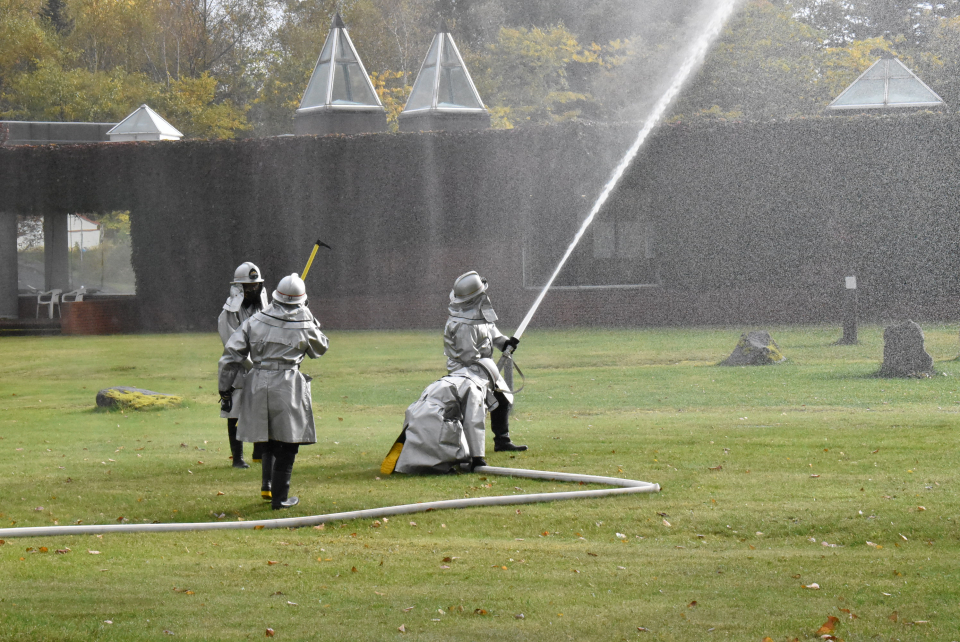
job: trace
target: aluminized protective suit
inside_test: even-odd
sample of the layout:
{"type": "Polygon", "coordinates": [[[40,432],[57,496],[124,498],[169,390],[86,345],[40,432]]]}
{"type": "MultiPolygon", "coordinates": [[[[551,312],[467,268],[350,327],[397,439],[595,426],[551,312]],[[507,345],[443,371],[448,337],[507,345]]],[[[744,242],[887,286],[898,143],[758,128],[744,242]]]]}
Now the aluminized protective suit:
{"type": "MultiPolygon", "coordinates": [[[[226,301],[218,318],[218,332],[224,345],[236,329],[247,319],[268,306],[266,290],[261,288],[260,296],[254,305],[244,305],[244,293],[241,285],[235,283],[231,285],[230,295],[226,301]]],[[[232,397],[233,404],[230,412],[221,411],[221,418],[239,418],[240,398],[244,384],[245,373],[252,367],[252,362],[248,359],[243,362],[243,368],[237,371],[232,386],[234,390],[232,397]]]]}
{"type": "Polygon", "coordinates": [[[489,371],[496,373],[496,364],[487,358],[482,377],[472,368],[462,367],[429,385],[417,400],[406,409],[404,424],[404,443],[394,471],[404,473],[447,472],[456,465],[485,455],[485,417],[488,410],[496,407],[497,403],[493,394],[489,389],[489,371]]]}
{"type": "MultiPolygon", "coordinates": [[[[463,302],[451,291],[449,309],[449,314],[444,331],[444,353],[447,358],[447,368],[450,373],[465,367],[469,369],[478,377],[486,381],[485,372],[479,364],[481,359],[492,359],[494,347],[502,351],[509,340],[496,327],[497,316],[493,309],[486,291],[463,302]]],[[[498,375],[493,389],[503,392],[509,403],[513,404],[513,396],[502,376],[498,375]]]]}
{"type": "Polygon", "coordinates": [[[304,357],[317,358],[327,351],[328,341],[310,310],[301,304],[275,303],[243,322],[227,341],[220,362],[219,390],[228,390],[246,358],[253,363],[244,380],[245,391],[240,400],[238,439],[247,442],[265,442],[269,440],[288,443],[303,444],[316,443],[316,436],[311,397],[310,378],[300,372],[299,367],[304,357]]]}

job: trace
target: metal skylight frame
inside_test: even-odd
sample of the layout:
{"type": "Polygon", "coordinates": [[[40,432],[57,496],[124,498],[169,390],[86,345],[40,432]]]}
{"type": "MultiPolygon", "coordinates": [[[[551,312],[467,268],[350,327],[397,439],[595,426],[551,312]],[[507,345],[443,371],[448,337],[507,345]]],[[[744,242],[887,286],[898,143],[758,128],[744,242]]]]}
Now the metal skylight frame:
{"type": "Polygon", "coordinates": [[[945,101],[903,63],[893,56],[885,55],[867,69],[839,95],[828,105],[827,109],[834,110],[865,109],[891,109],[913,107],[941,107],[946,105],[945,101]],[[862,80],[872,80],[872,78],[867,78],[877,66],[883,64],[883,91],[882,102],[867,102],[851,104],[837,104],[849,93],[855,90],[862,80]],[[907,102],[889,103],[890,79],[910,78],[937,99],[935,101],[907,102]]]}
{"type": "Polygon", "coordinates": [[[417,94],[418,84],[426,68],[431,67],[435,68],[430,89],[430,105],[413,109],[404,108],[401,114],[418,114],[430,112],[451,113],[487,113],[487,110],[474,84],[467,68],[449,30],[444,22],[435,37],[422,63],[407,103],[417,94]],[[459,106],[451,107],[439,105],[439,90],[442,74],[438,72],[445,68],[458,68],[462,70],[470,92],[480,107],[459,106]],[[447,46],[456,60],[456,64],[443,64],[447,46]],[[432,57],[436,46],[435,62],[428,64],[432,57]]]}
{"type": "Polygon", "coordinates": [[[357,51],[338,12],[335,17],[316,64],[301,101],[301,106],[296,110],[299,114],[331,110],[358,111],[382,111],[384,108],[357,51]],[[365,84],[376,104],[366,103],[333,104],[333,90],[337,72],[337,62],[354,62],[358,65],[365,84]],[[329,65],[322,103],[304,107],[304,102],[307,98],[314,76],[322,63],[324,54],[330,44],[330,59],[325,63],[329,65]],[[354,60],[337,57],[344,43],[352,55],[354,60]]]}

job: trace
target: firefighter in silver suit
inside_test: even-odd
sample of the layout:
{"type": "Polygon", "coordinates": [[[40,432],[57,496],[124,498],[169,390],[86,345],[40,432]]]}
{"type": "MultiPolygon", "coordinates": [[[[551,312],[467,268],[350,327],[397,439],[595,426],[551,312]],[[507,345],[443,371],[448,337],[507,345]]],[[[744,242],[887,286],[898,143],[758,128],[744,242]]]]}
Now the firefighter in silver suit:
{"type": "Polygon", "coordinates": [[[316,443],[316,434],[312,408],[310,377],[300,372],[299,367],[305,357],[318,358],[328,350],[328,339],[320,330],[320,324],[305,305],[307,299],[303,282],[296,273],[283,278],[272,295],[273,304],[243,322],[227,341],[220,362],[219,390],[222,398],[230,398],[233,378],[248,357],[253,364],[244,381],[245,392],[240,399],[238,439],[247,442],[267,442],[266,451],[272,454],[274,459],[271,474],[272,509],[290,508],[299,502],[298,497],[288,497],[293,466],[300,445],[316,443]]]}
{"type": "MultiPolygon", "coordinates": [[[[218,318],[218,332],[224,345],[234,331],[247,319],[267,306],[268,302],[261,272],[253,262],[245,262],[236,268],[229,295],[218,318]]],[[[236,439],[239,411],[239,400],[242,393],[245,374],[253,364],[249,360],[243,364],[244,368],[238,371],[232,384],[233,391],[231,403],[232,409],[228,411],[221,408],[221,418],[227,418],[228,437],[234,468],[249,468],[243,457],[243,442],[236,439]]],[[[255,444],[253,456],[254,461],[258,461],[261,454],[255,444]]]]}
{"type": "Polygon", "coordinates": [[[390,469],[390,461],[382,473],[443,473],[454,472],[457,465],[462,464],[472,469],[478,465],[484,465],[485,445],[484,441],[486,412],[497,405],[491,383],[500,376],[495,362],[491,359],[480,359],[477,365],[484,376],[477,375],[478,367],[461,367],[428,386],[417,400],[406,409],[403,431],[397,441],[402,447],[395,459],[395,467],[390,469]]]}
{"type": "MultiPolygon", "coordinates": [[[[485,374],[479,364],[479,360],[492,358],[494,348],[501,350],[516,349],[520,339],[513,337],[507,337],[500,333],[495,324],[498,318],[487,294],[488,284],[476,271],[470,271],[458,277],[449,296],[449,316],[444,329],[444,352],[447,358],[447,368],[450,373],[466,366],[482,378],[485,374]]],[[[496,399],[496,406],[491,412],[491,429],[494,435],[494,448],[495,452],[527,450],[527,446],[514,444],[511,440],[509,432],[509,416],[513,401],[513,396],[502,376],[498,375],[495,383],[489,385],[496,399]]]]}

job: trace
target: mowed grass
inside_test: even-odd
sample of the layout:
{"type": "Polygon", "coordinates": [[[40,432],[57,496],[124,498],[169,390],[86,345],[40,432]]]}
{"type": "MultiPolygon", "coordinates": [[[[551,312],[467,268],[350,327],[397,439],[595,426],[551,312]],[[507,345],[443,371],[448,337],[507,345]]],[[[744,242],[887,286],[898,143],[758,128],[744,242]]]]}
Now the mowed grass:
{"type": "MultiPolygon", "coordinates": [[[[835,346],[840,330],[832,327],[768,327],[789,361],[760,369],[717,367],[735,346],[741,329],[539,331],[526,333],[516,356],[527,377],[512,422],[513,437],[532,448],[514,456],[487,451],[490,465],[627,477],[662,484],[661,494],[449,511],[329,524],[324,528],[23,538],[0,538],[0,640],[261,639],[270,627],[278,640],[771,640],[812,639],[830,615],[838,618],[833,634],[845,640],[960,640],[960,584],[956,436],[960,398],[957,327],[925,326],[927,346],[939,375],[924,380],[875,378],[883,356],[882,327],[861,327],[861,345],[835,346]]],[[[379,465],[400,429],[404,409],[444,368],[439,332],[332,332],[330,353],[303,366],[312,376],[319,444],[301,449],[291,484],[303,503],[278,515],[259,499],[259,468],[231,469],[224,420],[219,419],[215,375],[220,346],[215,334],[4,339],[0,343],[0,521],[2,527],[131,522],[205,522],[309,515],[441,499],[572,489],[566,484],[475,475],[379,478],[379,465]],[[136,413],[93,411],[98,388],[127,384],[185,396],[183,409],[136,413]]]]}

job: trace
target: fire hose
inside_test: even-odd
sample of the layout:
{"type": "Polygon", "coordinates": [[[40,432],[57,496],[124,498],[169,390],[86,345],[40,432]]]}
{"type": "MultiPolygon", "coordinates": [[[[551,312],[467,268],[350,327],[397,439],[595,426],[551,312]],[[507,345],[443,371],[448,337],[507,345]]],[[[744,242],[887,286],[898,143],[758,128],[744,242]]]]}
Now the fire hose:
{"type": "Polygon", "coordinates": [[[84,535],[144,532],[185,532],[192,531],[289,528],[310,527],[332,522],[359,519],[372,519],[439,510],[487,506],[497,506],[592,498],[631,494],[660,492],[659,484],[627,479],[577,474],[484,466],[473,469],[476,473],[543,480],[611,485],[618,488],[467,498],[417,503],[311,516],[261,520],[225,522],[75,525],[36,527],[0,528],[0,538],[84,535]]]}

